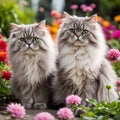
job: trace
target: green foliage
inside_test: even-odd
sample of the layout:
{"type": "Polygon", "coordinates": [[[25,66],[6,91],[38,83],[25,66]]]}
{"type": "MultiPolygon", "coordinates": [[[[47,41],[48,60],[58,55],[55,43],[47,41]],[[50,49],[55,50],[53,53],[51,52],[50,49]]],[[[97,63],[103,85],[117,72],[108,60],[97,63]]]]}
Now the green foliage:
{"type": "MultiPolygon", "coordinates": [[[[0,72],[0,105],[3,105],[5,103],[9,102],[9,101],[12,97],[12,95],[10,87],[10,80],[4,80],[2,77],[2,76],[1,72],[0,72]]],[[[0,70],[1,71],[4,69],[5,70],[6,69],[7,70],[10,68],[5,64],[7,63],[0,62],[0,70]]]]}
{"type": "Polygon", "coordinates": [[[114,48],[120,50],[120,40],[117,40],[113,39],[109,41],[108,42],[108,46],[109,44],[110,48],[114,48]]]}
{"type": "Polygon", "coordinates": [[[0,17],[0,33],[2,33],[2,35],[7,37],[9,36],[10,24],[11,23],[30,23],[34,22],[34,18],[35,14],[34,13],[30,8],[26,7],[23,8],[25,9],[20,9],[19,5],[17,4],[16,0],[5,0],[3,1],[4,0],[0,1],[0,14],[1,12],[0,17]]]}
{"type": "Polygon", "coordinates": [[[111,18],[109,17],[114,18],[112,17],[119,14],[119,12],[120,0],[99,0],[98,4],[99,6],[99,14],[102,16],[104,16],[104,18],[111,18]]]}
{"type": "Polygon", "coordinates": [[[120,102],[119,100],[117,101],[110,102],[109,94],[111,87],[110,89],[110,85],[108,89],[108,87],[107,85],[106,87],[108,90],[108,96],[109,102],[103,101],[100,103],[99,104],[96,100],[92,99],[86,99],[86,101],[93,107],[78,106],[80,107],[76,106],[73,106],[74,109],[78,109],[77,108],[84,110],[82,111],[86,111],[84,113],[80,114],[80,118],[83,120],[120,120],[120,102]]]}
{"type": "Polygon", "coordinates": [[[120,110],[120,101],[114,101],[110,103],[108,103],[104,101],[100,103],[96,102],[97,101],[90,99],[92,100],[88,100],[87,98],[87,101],[93,105],[95,106],[91,109],[87,109],[86,113],[85,114],[81,114],[81,118],[83,118],[85,120],[91,120],[89,119],[95,120],[93,119],[98,120],[120,120],[120,114],[119,116],[120,110]]]}
{"type": "Polygon", "coordinates": [[[115,70],[118,76],[120,77],[120,59],[118,62],[114,63],[113,62],[113,67],[115,70]]]}

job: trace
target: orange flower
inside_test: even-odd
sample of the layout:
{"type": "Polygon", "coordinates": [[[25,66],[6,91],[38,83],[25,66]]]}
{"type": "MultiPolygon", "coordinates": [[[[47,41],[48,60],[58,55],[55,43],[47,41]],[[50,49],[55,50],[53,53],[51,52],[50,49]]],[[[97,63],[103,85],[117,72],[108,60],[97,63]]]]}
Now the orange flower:
{"type": "Polygon", "coordinates": [[[7,62],[7,52],[1,51],[0,54],[0,62],[7,62]]]}
{"type": "Polygon", "coordinates": [[[53,27],[51,33],[54,33],[52,34],[57,33],[58,29],[59,28],[53,27]]]}
{"type": "Polygon", "coordinates": [[[116,22],[120,22],[120,15],[118,15],[114,17],[114,19],[116,22]]]}
{"type": "Polygon", "coordinates": [[[56,40],[57,35],[56,34],[52,34],[53,41],[57,41],[56,40]]]}
{"type": "Polygon", "coordinates": [[[97,20],[100,24],[101,23],[105,20],[100,16],[97,16],[97,20]]]}
{"type": "Polygon", "coordinates": [[[110,26],[110,22],[106,20],[105,19],[102,23],[103,26],[105,27],[109,27],[110,26]]]}
{"type": "Polygon", "coordinates": [[[48,25],[46,27],[50,33],[52,31],[52,27],[48,25]]]}

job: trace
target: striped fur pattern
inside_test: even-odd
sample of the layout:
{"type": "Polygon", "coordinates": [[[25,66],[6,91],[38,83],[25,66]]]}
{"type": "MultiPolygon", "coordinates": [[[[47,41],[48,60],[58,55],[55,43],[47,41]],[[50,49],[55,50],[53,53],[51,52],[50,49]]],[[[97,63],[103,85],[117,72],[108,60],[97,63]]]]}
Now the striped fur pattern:
{"type": "Polygon", "coordinates": [[[51,37],[48,31],[45,27],[45,21],[41,21],[39,24],[23,25],[10,24],[12,28],[9,40],[9,46],[8,50],[9,54],[9,59],[12,69],[13,74],[12,79],[12,83],[11,87],[14,94],[22,103],[26,108],[32,108],[30,107],[37,108],[46,108],[49,98],[50,91],[50,87],[49,83],[51,82],[51,78],[50,77],[56,70],[55,62],[56,60],[56,49],[51,37]]]}
{"type": "Polygon", "coordinates": [[[100,102],[104,100],[108,102],[108,97],[106,87],[106,85],[110,85],[113,87],[110,91],[110,95],[111,101],[116,100],[118,98],[116,90],[116,86],[115,86],[117,78],[116,74],[112,68],[112,67],[108,61],[106,60],[105,55],[107,48],[103,34],[101,28],[98,23],[96,19],[97,15],[94,15],[90,17],[83,17],[71,16],[67,13],[64,13],[63,24],[62,24],[58,34],[57,40],[58,52],[58,79],[53,82],[54,94],[54,98],[55,105],[65,104],[65,98],[69,95],[74,94],[79,95],[82,99],[82,104],[86,106],[89,106],[85,99],[87,98],[90,99],[95,99],[100,102]]]}

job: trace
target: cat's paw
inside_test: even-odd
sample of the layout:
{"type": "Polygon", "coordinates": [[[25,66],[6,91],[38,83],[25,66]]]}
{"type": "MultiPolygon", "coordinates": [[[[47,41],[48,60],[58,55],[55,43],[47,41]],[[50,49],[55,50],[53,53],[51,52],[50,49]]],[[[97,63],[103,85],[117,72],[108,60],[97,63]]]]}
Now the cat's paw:
{"type": "Polygon", "coordinates": [[[35,103],[33,107],[33,108],[37,109],[42,108],[47,108],[47,105],[44,103],[35,103]]]}
{"type": "Polygon", "coordinates": [[[23,106],[27,109],[31,109],[33,105],[33,99],[28,100],[24,99],[21,101],[21,102],[23,106]]]}

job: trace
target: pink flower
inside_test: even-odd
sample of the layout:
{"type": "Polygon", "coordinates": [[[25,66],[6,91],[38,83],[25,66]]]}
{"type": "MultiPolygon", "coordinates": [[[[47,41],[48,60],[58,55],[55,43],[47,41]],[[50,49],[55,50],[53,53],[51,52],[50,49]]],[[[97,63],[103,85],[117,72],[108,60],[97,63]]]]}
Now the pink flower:
{"type": "Polygon", "coordinates": [[[59,11],[53,10],[52,9],[51,13],[50,13],[53,18],[60,19],[62,17],[61,13],[57,12],[59,11]]]}
{"type": "Polygon", "coordinates": [[[84,4],[83,4],[79,7],[81,8],[83,12],[89,12],[93,11],[94,7],[96,7],[95,4],[90,4],[92,5],[88,6],[84,4]]]}
{"type": "Polygon", "coordinates": [[[94,9],[95,7],[96,9],[96,5],[93,3],[89,5],[94,9]]]}
{"type": "Polygon", "coordinates": [[[47,112],[40,112],[42,113],[38,113],[34,118],[34,120],[55,120],[55,117],[49,113],[47,112]]]}
{"type": "Polygon", "coordinates": [[[70,8],[73,10],[75,10],[79,7],[78,6],[77,4],[73,4],[73,6],[72,4],[70,8]]]}
{"type": "Polygon", "coordinates": [[[107,52],[106,56],[108,59],[109,60],[112,62],[115,62],[119,60],[120,58],[120,54],[119,50],[115,49],[111,49],[107,52]]]}
{"type": "Polygon", "coordinates": [[[60,108],[57,112],[58,118],[65,120],[68,119],[70,120],[74,118],[73,111],[72,113],[71,109],[67,108],[63,107],[65,108],[60,108]]]}
{"type": "Polygon", "coordinates": [[[115,30],[112,35],[114,39],[119,39],[120,37],[120,30],[115,30]]]}
{"type": "Polygon", "coordinates": [[[18,118],[24,118],[25,114],[25,110],[23,106],[21,106],[21,104],[14,103],[16,104],[12,103],[8,105],[7,110],[7,111],[11,113],[13,117],[18,118]]]}
{"type": "Polygon", "coordinates": [[[86,11],[90,12],[93,11],[93,8],[89,6],[85,7],[82,9],[84,12],[88,12],[86,11]]]}
{"type": "Polygon", "coordinates": [[[80,7],[81,9],[85,9],[83,8],[88,7],[84,4],[83,3],[80,7]]]}
{"type": "Polygon", "coordinates": [[[118,85],[117,90],[120,91],[120,86],[119,87],[118,85]]]}
{"type": "Polygon", "coordinates": [[[81,103],[81,98],[77,95],[71,95],[67,97],[66,100],[66,104],[76,104],[77,105],[81,103]]]}
{"type": "Polygon", "coordinates": [[[120,80],[117,81],[117,86],[120,86],[120,80]]]}

